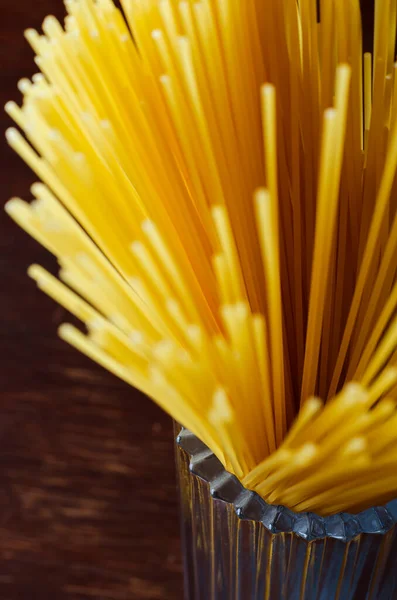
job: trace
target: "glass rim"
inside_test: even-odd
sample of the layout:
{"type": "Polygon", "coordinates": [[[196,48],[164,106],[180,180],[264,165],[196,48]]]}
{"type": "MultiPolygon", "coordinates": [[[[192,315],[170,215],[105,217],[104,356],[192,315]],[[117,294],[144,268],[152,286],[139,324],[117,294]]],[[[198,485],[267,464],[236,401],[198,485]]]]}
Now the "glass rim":
{"type": "Polygon", "coordinates": [[[319,539],[332,538],[345,542],[349,542],[361,534],[386,534],[397,522],[397,498],[382,506],[374,506],[356,514],[345,512],[323,517],[313,512],[296,512],[282,505],[273,505],[269,504],[255,492],[244,487],[237,477],[226,470],[214,453],[189,430],[182,428],[176,439],[176,443],[189,457],[189,468],[191,473],[208,484],[212,498],[232,505],[238,518],[259,523],[273,534],[293,533],[309,542],[319,539]]]}

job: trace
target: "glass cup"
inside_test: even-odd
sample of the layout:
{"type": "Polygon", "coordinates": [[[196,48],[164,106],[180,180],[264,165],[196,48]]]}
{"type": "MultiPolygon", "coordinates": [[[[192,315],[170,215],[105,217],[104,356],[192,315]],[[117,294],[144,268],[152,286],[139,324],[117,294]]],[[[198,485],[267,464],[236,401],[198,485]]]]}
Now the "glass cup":
{"type": "Polygon", "coordinates": [[[397,600],[397,499],[381,507],[374,507],[355,515],[346,512],[322,518],[314,513],[296,513],[285,507],[269,505],[256,493],[244,488],[237,478],[226,471],[214,454],[195,436],[183,428],[176,438],[176,455],[179,484],[185,584],[185,600],[397,600]]]}

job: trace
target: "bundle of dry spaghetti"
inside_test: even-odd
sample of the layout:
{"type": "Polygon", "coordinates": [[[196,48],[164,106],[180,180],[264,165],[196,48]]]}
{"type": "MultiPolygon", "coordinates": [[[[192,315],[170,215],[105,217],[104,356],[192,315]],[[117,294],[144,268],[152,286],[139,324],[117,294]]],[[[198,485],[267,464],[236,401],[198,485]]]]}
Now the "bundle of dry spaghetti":
{"type": "Polygon", "coordinates": [[[123,0],[123,13],[109,0],[66,0],[67,15],[64,30],[54,17],[45,18],[42,36],[30,29],[26,33],[41,73],[20,82],[24,105],[7,104],[6,109],[24,134],[13,128],[7,132],[8,141],[43,182],[32,185],[33,202],[11,199],[6,210],[22,227],[57,257],[60,267],[59,280],[35,264],[29,271],[39,287],[86,324],[86,334],[67,323],[60,328],[61,337],[127,382],[143,391],[209,446],[229,470],[269,501],[326,515],[343,510],[357,511],[397,496],[397,349],[397,182],[397,73],[394,57],[397,0],[376,0],[373,54],[363,54],[359,0],[320,0],[319,12],[315,0],[123,0]]]}

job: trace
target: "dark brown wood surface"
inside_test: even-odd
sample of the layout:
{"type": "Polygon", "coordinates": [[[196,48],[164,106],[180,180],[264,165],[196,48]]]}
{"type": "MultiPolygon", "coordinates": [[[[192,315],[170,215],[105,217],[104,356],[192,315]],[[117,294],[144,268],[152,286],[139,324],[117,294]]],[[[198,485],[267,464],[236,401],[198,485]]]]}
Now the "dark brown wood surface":
{"type": "MultiPolygon", "coordinates": [[[[26,275],[26,268],[32,262],[38,262],[54,270],[55,264],[51,257],[14,224],[1,210],[0,223],[0,600],[177,600],[183,597],[171,422],[153,403],[82,356],[56,337],[57,326],[69,316],[40,292],[26,275]]],[[[32,52],[23,37],[23,30],[30,26],[38,28],[46,14],[63,15],[62,0],[0,0],[1,43],[0,47],[1,105],[10,99],[21,100],[16,86],[18,79],[36,72],[32,52]]],[[[3,132],[12,122],[0,111],[1,158],[0,177],[0,204],[15,194],[29,199],[29,187],[35,178],[3,141],[3,132]]]]}
{"type": "MultiPolygon", "coordinates": [[[[183,598],[171,422],[156,406],[57,339],[56,328],[69,316],[39,292],[24,273],[31,262],[39,262],[54,271],[56,265],[49,255],[0,212],[0,545],[0,600],[171,600],[183,598]]],[[[62,0],[0,0],[1,42],[0,46],[1,104],[10,99],[20,100],[16,85],[20,77],[32,75],[35,71],[31,50],[22,37],[25,27],[39,28],[45,14],[63,15],[62,0]]],[[[0,205],[13,195],[29,198],[29,186],[35,179],[22,163],[1,141],[0,205]]],[[[371,20],[372,2],[364,0],[366,30],[371,20]]],[[[11,124],[4,113],[0,113],[0,135],[11,124]]]]}

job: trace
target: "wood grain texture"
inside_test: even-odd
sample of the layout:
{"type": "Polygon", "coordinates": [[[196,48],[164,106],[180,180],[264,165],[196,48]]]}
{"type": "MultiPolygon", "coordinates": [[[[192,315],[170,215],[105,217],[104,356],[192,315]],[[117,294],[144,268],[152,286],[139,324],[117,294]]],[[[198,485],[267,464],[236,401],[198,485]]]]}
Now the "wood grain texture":
{"type": "MultiPolygon", "coordinates": [[[[0,600],[177,600],[183,597],[171,422],[153,403],[94,364],[56,337],[57,326],[69,318],[66,312],[41,293],[26,275],[26,268],[32,262],[38,262],[55,272],[55,261],[0,210],[0,580],[0,600]]],[[[62,0],[0,0],[1,41],[0,50],[1,88],[1,106],[9,99],[21,100],[16,87],[18,79],[36,72],[32,52],[23,37],[23,30],[30,26],[38,28],[46,14],[63,15],[62,0]]],[[[29,199],[29,186],[36,179],[6,145],[1,134],[0,205],[14,194],[29,199]]],[[[11,124],[7,116],[0,111],[0,132],[11,124]]]]}
{"type": "MultiPolygon", "coordinates": [[[[0,600],[171,600],[183,598],[171,422],[156,406],[57,339],[55,328],[69,316],[37,290],[24,273],[31,262],[39,262],[54,272],[56,264],[47,253],[12,223],[1,210],[0,215],[0,579],[0,600]]],[[[0,0],[1,41],[0,48],[1,104],[10,99],[21,100],[16,87],[18,79],[35,73],[32,52],[22,36],[26,27],[39,28],[46,14],[64,15],[61,0],[0,0]]],[[[32,174],[7,147],[1,134],[0,205],[14,194],[29,199],[29,186],[34,180],[32,174]]],[[[365,28],[369,31],[373,2],[365,0],[365,28]]],[[[5,114],[0,111],[0,132],[11,124],[5,114]]]]}

